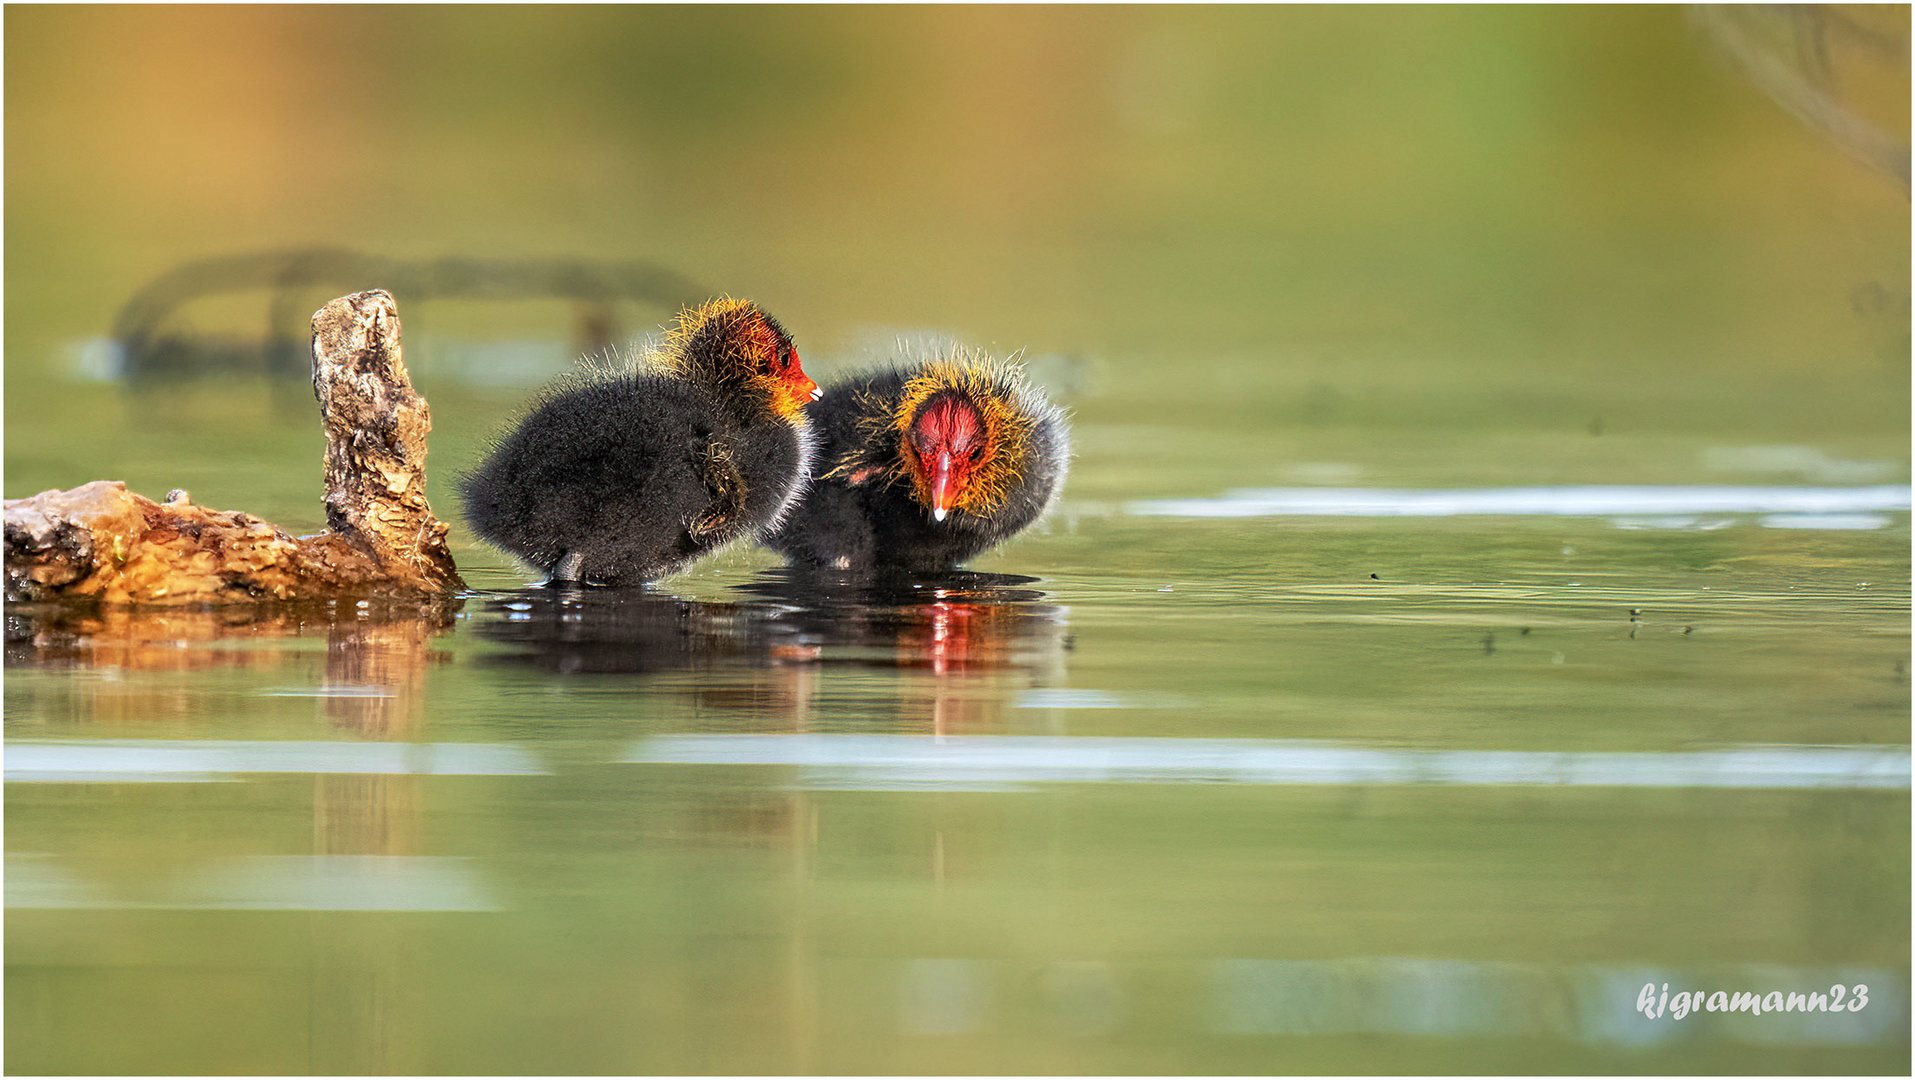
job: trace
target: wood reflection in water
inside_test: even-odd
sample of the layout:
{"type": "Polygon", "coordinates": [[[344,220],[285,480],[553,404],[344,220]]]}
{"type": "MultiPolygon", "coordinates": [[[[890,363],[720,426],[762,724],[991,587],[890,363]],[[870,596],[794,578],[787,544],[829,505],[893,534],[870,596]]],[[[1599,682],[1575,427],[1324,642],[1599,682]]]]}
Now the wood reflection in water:
{"type": "MultiPolygon", "coordinates": [[[[450,627],[457,603],[238,606],[163,610],[96,605],[16,604],[7,609],[7,664],[92,671],[106,677],[70,680],[72,719],[108,728],[168,718],[194,719],[205,689],[190,681],[119,677],[235,669],[285,668],[291,679],[309,678],[311,653],[272,645],[275,640],[326,634],[327,646],[315,696],[318,719],[351,739],[408,740],[419,734],[427,669],[447,658],[432,642],[450,627]]],[[[321,912],[309,914],[308,1071],[319,1075],[394,1072],[397,994],[413,963],[403,917],[382,912],[321,912]]],[[[405,856],[419,854],[420,776],[321,772],[313,778],[311,855],[405,856]]]]}
{"type": "Polygon", "coordinates": [[[188,610],[136,609],[82,602],[9,603],[5,610],[7,667],[32,667],[90,673],[90,677],[71,678],[61,684],[63,711],[55,716],[36,708],[39,717],[94,727],[138,727],[188,715],[200,689],[190,681],[160,679],[123,680],[123,674],[158,675],[204,672],[216,669],[272,669],[295,661],[297,657],[279,649],[253,647],[260,641],[299,635],[305,619],[295,612],[250,606],[188,610]]]}
{"type": "MultiPolygon", "coordinates": [[[[403,977],[416,961],[399,918],[377,913],[349,918],[315,918],[312,923],[311,1068],[316,1074],[360,1074],[393,1072],[393,1031],[403,977]]],[[[431,643],[450,621],[419,619],[358,619],[333,623],[328,629],[324,690],[317,704],[321,720],[367,739],[406,740],[417,735],[422,722],[425,672],[442,657],[431,643]]],[[[314,777],[313,846],[314,854],[399,856],[417,853],[422,777],[411,774],[325,774],[314,777]]]]}

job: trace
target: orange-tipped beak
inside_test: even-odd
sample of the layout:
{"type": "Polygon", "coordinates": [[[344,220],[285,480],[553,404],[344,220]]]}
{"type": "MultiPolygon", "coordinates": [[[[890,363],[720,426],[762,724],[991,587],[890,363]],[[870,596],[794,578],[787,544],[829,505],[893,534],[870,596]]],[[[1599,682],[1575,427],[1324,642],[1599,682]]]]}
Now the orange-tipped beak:
{"type": "Polygon", "coordinates": [[[806,400],[816,401],[822,398],[823,392],[819,385],[804,372],[796,350],[792,349],[788,354],[788,367],[785,373],[786,382],[793,398],[801,404],[806,400]]]}
{"type": "Polygon", "coordinates": [[[933,472],[932,484],[933,520],[941,522],[945,520],[951,508],[955,492],[952,477],[953,460],[950,452],[939,452],[933,472]]]}

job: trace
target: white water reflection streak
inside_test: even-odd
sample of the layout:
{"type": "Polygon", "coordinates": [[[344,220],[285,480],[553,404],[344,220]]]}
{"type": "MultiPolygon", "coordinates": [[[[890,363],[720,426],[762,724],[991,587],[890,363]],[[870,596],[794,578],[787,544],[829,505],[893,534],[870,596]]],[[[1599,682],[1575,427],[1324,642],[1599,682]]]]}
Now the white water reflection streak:
{"type": "Polygon", "coordinates": [[[5,779],[10,782],[182,782],[227,779],[244,774],[332,774],[488,776],[541,774],[546,771],[532,753],[514,746],[471,743],[357,743],[320,741],[118,740],[47,742],[9,740],[5,748],[5,779]]]}
{"type": "Polygon", "coordinates": [[[1406,749],[1286,740],[1000,736],[938,737],[836,734],[654,736],[633,744],[627,763],[790,766],[801,769],[799,787],[909,790],[927,787],[980,787],[993,790],[1033,783],[1215,783],[1281,785],[1545,785],[1597,787],[1902,790],[1910,787],[1910,759],[1907,747],[1739,746],[1705,750],[1656,752],[1576,752],[1406,749]]]}
{"type": "Polygon", "coordinates": [[[1352,517],[1555,516],[1633,518],[1715,514],[1771,515],[1763,523],[1772,527],[1877,528],[1888,523],[1878,513],[1910,510],[1912,489],[1903,483],[1842,487],[1686,485],[1598,485],[1469,489],[1305,488],[1237,489],[1215,498],[1136,500],[1125,505],[1130,515],[1205,518],[1348,516],[1352,517]]]}
{"type": "Polygon", "coordinates": [[[222,858],[194,868],[175,881],[156,883],[144,895],[126,896],[86,878],[49,856],[11,853],[5,859],[5,907],[16,909],[114,910],[186,910],[443,912],[501,910],[469,860],[457,857],[376,855],[257,856],[222,858]]]}

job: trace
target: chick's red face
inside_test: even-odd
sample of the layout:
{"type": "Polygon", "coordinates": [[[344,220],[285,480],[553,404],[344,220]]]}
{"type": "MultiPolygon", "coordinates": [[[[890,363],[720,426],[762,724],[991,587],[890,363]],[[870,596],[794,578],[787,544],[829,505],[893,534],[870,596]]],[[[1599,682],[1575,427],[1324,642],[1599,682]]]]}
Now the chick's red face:
{"type": "Polygon", "coordinates": [[[966,506],[971,482],[988,449],[983,418],[974,406],[954,393],[936,396],[924,406],[911,426],[907,452],[913,456],[920,497],[928,503],[936,520],[943,521],[952,509],[966,506]]]}
{"type": "Polygon", "coordinates": [[[782,392],[789,409],[794,412],[809,402],[821,398],[823,394],[817,383],[806,375],[794,346],[786,339],[779,337],[768,363],[768,373],[782,392]]]}

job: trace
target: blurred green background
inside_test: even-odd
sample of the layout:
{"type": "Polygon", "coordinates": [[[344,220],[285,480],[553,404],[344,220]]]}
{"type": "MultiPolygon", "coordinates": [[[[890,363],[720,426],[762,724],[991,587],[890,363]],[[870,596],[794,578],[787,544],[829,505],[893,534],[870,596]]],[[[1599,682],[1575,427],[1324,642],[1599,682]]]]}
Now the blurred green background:
{"type": "MultiPolygon", "coordinates": [[[[1835,8],[1810,26],[1825,51],[1820,74],[1788,12],[1641,8],[34,8],[7,11],[7,495],[106,475],[156,490],[187,482],[201,501],[311,520],[309,477],[318,432],[209,390],[151,401],[68,380],[79,344],[106,334],[119,304],[154,276],[196,257],[326,245],[415,260],[445,255],[653,260],[706,287],[762,300],[794,329],[810,362],[827,373],[897,328],[953,333],[999,350],[1070,358],[1069,396],[1086,430],[1075,496],[1193,493],[1274,479],[1277,462],[1298,457],[1362,462],[1382,481],[1441,483],[1689,479],[1688,437],[1822,444],[1837,453],[1905,457],[1908,420],[1909,201],[1905,183],[1788,112],[1727,41],[1907,147],[1907,9],[1835,8]],[[180,450],[213,433],[235,450],[209,472],[180,450]]],[[[562,365],[570,317],[550,302],[406,305],[417,378],[435,405],[440,484],[523,391],[464,387],[433,365],[435,338],[546,337],[562,365]]],[[[180,317],[253,333],[264,293],[203,303],[180,317]]],[[[634,312],[636,330],[670,312],[634,312]]]]}

